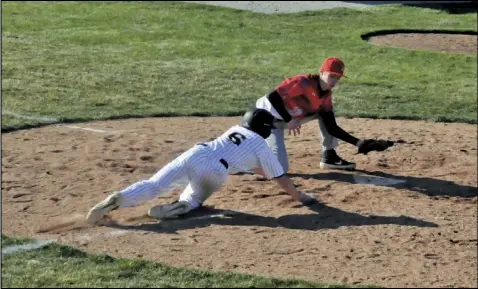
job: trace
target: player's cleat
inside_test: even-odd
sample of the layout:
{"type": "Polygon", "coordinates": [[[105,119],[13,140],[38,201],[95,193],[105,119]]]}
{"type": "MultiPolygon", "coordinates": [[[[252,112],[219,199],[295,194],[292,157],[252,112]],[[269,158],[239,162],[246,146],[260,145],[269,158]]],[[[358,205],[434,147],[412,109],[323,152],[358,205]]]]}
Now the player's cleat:
{"type": "Polygon", "coordinates": [[[123,201],[123,196],[119,192],[115,192],[99,203],[94,206],[88,213],[86,217],[86,220],[89,224],[94,225],[99,221],[107,214],[111,211],[117,209],[122,205],[123,201]]]}
{"type": "Polygon", "coordinates": [[[320,163],[320,168],[323,169],[333,169],[350,170],[354,170],[356,166],[356,164],[352,162],[349,162],[345,160],[338,156],[335,150],[327,150],[323,152],[322,159],[320,163]]]}
{"type": "Polygon", "coordinates": [[[170,204],[161,205],[157,205],[153,207],[148,211],[148,215],[153,218],[158,219],[166,219],[179,217],[179,216],[189,212],[191,210],[188,202],[184,201],[176,201],[170,204]]]}

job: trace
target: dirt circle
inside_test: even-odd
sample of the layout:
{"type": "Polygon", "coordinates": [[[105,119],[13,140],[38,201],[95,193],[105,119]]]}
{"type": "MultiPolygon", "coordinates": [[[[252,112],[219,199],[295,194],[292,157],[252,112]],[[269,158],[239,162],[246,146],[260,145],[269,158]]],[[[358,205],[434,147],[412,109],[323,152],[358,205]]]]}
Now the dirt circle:
{"type": "Polygon", "coordinates": [[[158,222],[144,215],[150,206],[176,200],[179,190],[143,205],[112,212],[110,221],[99,227],[86,226],[80,217],[112,191],[149,177],[173,158],[196,143],[215,137],[226,128],[239,122],[239,117],[179,118],[151,118],[90,122],[73,126],[53,125],[35,129],[16,131],[2,135],[2,233],[13,236],[30,236],[76,246],[86,251],[124,257],[142,258],[174,265],[211,270],[249,273],[282,278],[301,278],[313,281],[334,283],[375,284],[391,287],[473,287],[477,281],[476,235],[477,225],[477,152],[476,125],[435,123],[416,121],[355,119],[338,119],[345,130],[361,136],[406,140],[386,152],[356,155],[354,147],[343,143],[338,149],[342,156],[359,164],[356,172],[322,171],[318,166],[320,159],[320,134],[316,123],[305,124],[300,136],[286,136],[286,142],[290,156],[290,175],[300,188],[316,196],[324,204],[310,208],[299,206],[273,183],[252,175],[231,175],[227,184],[207,201],[208,208],[192,218],[158,222]],[[399,183],[387,183],[388,179],[399,183]]]}
{"type": "Polygon", "coordinates": [[[404,31],[406,32],[377,32],[362,36],[363,39],[373,44],[390,46],[416,50],[427,50],[438,51],[446,53],[454,53],[477,54],[478,37],[476,32],[469,32],[465,34],[438,32],[429,33],[423,32],[404,31]]]}

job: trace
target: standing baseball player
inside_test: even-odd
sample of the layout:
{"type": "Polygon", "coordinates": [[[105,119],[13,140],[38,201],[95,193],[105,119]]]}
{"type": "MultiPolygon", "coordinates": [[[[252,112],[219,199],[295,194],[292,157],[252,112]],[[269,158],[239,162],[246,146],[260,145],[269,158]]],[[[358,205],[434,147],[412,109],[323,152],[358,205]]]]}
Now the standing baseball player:
{"type": "Polygon", "coordinates": [[[291,180],[286,176],[282,166],[264,139],[270,136],[273,125],[274,117],[264,109],[251,109],[244,114],[241,125],[235,125],[213,141],[198,144],[186,151],[164,167],[149,179],[137,182],[126,188],[109,196],[90,210],[86,217],[88,223],[95,224],[111,211],[120,208],[136,205],[153,199],[172,190],[176,187],[188,184],[177,201],[170,204],[154,206],[148,212],[149,216],[157,219],[174,218],[201,207],[203,203],[227,181],[229,166],[245,170],[252,170],[276,181],[292,198],[306,205],[315,202],[314,198],[297,190],[291,180]]]}
{"type": "Polygon", "coordinates": [[[385,146],[379,146],[383,143],[375,143],[371,140],[361,140],[349,134],[337,125],[332,103],[332,90],[344,75],[345,66],[341,58],[329,57],[324,60],[320,68],[320,73],[312,75],[300,74],[286,79],[275,88],[275,90],[257,100],[256,107],[269,111],[275,118],[274,124],[276,128],[272,130],[272,133],[266,140],[281,164],[286,173],[289,167],[288,157],[284,139],[284,130],[289,128],[289,134],[300,134],[301,125],[314,120],[318,120],[322,141],[322,156],[319,168],[328,169],[355,169],[355,163],[344,160],[335,152],[338,145],[338,139],[358,147],[360,153],[364,151],[363,144],[378,146],[378,150],[387,148],[386,145],[392,143],[384,141],[385,146]]]}

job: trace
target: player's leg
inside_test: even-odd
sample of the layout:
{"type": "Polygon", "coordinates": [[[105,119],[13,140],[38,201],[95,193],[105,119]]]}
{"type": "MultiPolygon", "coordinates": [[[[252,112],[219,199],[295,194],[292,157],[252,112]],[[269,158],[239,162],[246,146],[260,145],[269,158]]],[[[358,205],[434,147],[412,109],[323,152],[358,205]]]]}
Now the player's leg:
{"type": "MultiPolygon", "coordinates": [[[[288,171],[289,165],[288,156],[285,144],[284,131],[287,130],[287,124],[283,121],[273,122],[277,129],[273,129],[270,137],[266,140],[269,146],[277,157],[282,166],[285,173],[289,172],[288,171]]],[[[318,118],[316,115],[304,118],[300,120],[300,124],[302,125],[318,118]]]]}
{"type": "Polygon", "coordinates": [[[286,123],[282,121],[273,123],[277,129],[272,129],[271,134],[266,140],[267,143],[277,157],[279,161],[282,166],[285,173],[287,173],[289,166],[288,156],[285,143],[284,132],[286,128],[286,123]]]}
{"type": "Polygon", "coordinates": [[[181,158],[184,154],[165,166],[149,179],[137,182],[118,192],[115,192],[107,197],[107,198],[93,207],[88,213],[86,218],[88,223],[94,224],[104,217],[108,213],[113,210],[120,208],[132,206],[151,200],[162,194],[166,193],[177,187],[187,184],[188,180],[188,171],[186,166],[184,166],[184,162],[181,158]]]}
{"type": "Polygon", "coordinates": [[[329,134],[321,117],[317,115],[318,122],[322,139],[322,156],[320,164],[320,168],[325,169],[344,169],[346,170],[355,168],[355,163],[347,161],[343,159],[336,153],[336,149],[338,145],[338,139],[329,134]]]}
{"type": "Polygon", "coordinates": [[[149,210],[148,215],[154,218],[161,219],[174,218],[187,213],[193,210],[200,208],[205,201],[214,193],[220,189],[227,182],[228,173],[227,169],[223,164],[218,161],[211,162],[209,158],[209,162],[205,161],[198,162],[191,171],[191,177],[190,182],[181,195],[180,194],[179,200],[170,204],[158,205],[153,207],[149,210]]]}

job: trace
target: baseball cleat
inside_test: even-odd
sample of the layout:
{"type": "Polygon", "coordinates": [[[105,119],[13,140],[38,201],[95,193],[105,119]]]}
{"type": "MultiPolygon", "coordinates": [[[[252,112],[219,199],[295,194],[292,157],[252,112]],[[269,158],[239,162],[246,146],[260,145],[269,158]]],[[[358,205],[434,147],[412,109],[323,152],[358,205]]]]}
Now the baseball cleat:
{"type": "Polygon", "coordinates": [[[121,205],[123,201],[123,196],[119,192],[115,192],[109,196],[101,202],[95,205],[88,213],[86,217],[87,223],[94,225],[99,221],[107,214],[111,211],[118,209],[121,205]]]}
{"type": "Polygon", "coordinates": [[[333,169],[350,170],[354,170],[356,166],[356,164],[352,162],[349,162],[345,160],[338,156],[335,150],[328,150],[323,153],[321,162],[320,163],[320,168],[323,169],[333,169]]]}
{"type": "Polygon", "coordinates": [[[191,210],[188,202],[184,201],[176,201],[172,203],[164,205],[157,205],[149,209],[148,214],[151,217],[157,219],[162,219],[175,218],[190,211],[191,210]]]}

